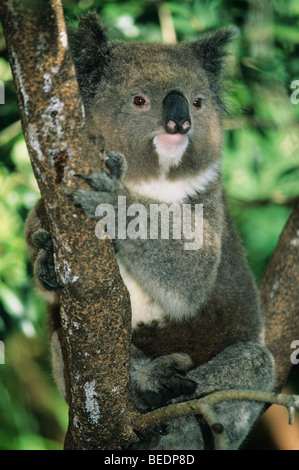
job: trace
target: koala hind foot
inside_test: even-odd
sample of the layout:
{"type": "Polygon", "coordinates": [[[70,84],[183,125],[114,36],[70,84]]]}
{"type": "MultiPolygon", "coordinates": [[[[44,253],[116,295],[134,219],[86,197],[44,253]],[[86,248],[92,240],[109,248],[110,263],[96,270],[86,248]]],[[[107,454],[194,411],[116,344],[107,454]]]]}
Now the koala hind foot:
{"type": "Polygon", "coordinates": [[[197,385],[194,381],[186,377],[186,372],[191,368],[192,364],[191,358],[187,354],[179,353],[176,353],[158,357],[154,359],[147,364],[143,364],[131,370],[131,374],[133,391],[136,396],[136,403],[139,404],[141,412],[148,411],[163,406],[175,398],[182,396],[188,396],[194,393],[197,385]]]}

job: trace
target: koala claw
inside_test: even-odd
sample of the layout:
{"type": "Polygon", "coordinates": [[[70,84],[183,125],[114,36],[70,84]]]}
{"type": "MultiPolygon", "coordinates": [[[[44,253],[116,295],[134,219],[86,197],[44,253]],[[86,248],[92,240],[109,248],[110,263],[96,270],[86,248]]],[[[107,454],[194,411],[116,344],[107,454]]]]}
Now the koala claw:
{"type": "Polygon", "coordinates": [[[81,178],[85,180],[88,185],[92,188],[98,191],[111,191],[113,188],[113,184],[111,180],[110,176],[107,170],[105,169],[101,172],[94,172],[88,175],[81,175],[77,174],[76,176],[81,178]]]}
{"type": "Polygon", "coordinates": [[[131,450],[142,450],[147,449],[152,446],[159,441],[160,437],[167,434],[167,425],[165,424],[161,424],[142,432],[139,431],[134,429],[135,434],[139,438],[139,442],[136,442],[132,444],[129,448],[131,450]]]}
{"type": "Polygon", "coordinates": [[[133,372],[134,378],[136,385],[136,392],[142,401],[141,409],[145,411],[151,410],[167,404],[170,400],[186,395],[188,396],[193,394],[197,387],[197,383],[186,376],[186,372],[191,368],[192,362],[190,357],[187,354],[175,353],[170,355],[160,356],[153,360],[148,364],[133,372]]]}
{"type": "Polygon", "coordinates": [[[146,433],[143,433],[135,429],[134,428],[134,432],[141,442],[147,442],[146,435],[146,433]]]}
{"type": "Polygon", "coordinates": [[[45,289],[51,291],[51,292],[55,292],[63,288],[65,286],[60,285],[57,283],[52,282],[46,279],[42,276],[39,276],[39,279],[41,283],[45,289]]]}
{"type": "Polygon", "coordinates": [[[171,400],[179,397],[182,395],[192,395],[195,391],[198,385],[193,380],[187,379],[175,374],[166,381],[160,385],[160,388],[156,391],[148,391],[144,392],[144,399],[148,406],[148,410],[152,410],[167,404],[171,400]]]}
{"type": "Polygon", "coordinates": [[[109,153],[105,153],[106,159],[106,165],[110,172],[111,176],[118,179],[122,179],[127,169],[127,165],[125,157],[122,154],[113,152],[107,152],[109,153]]]}
{"type": "Polygon", "coordinates": [[[50,233],[43,229],[39,230],[33,234],[33,241],[38,248],[45,250],[50,253],[54,253],[53,244],[52,238],[50,234],[50,233]]]}
{"type": "Polygon", "coordinates": [[[176,364],[172,364],[171,367],[171,368],[179,374],[183,376],[186,376],[186,372],[180,367],[176,364]]]}

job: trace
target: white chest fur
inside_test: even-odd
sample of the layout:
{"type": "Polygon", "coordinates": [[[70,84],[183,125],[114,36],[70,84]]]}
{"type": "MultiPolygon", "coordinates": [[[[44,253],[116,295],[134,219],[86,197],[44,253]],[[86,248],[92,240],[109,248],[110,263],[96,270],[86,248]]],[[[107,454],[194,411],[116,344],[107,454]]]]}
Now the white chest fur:
{"type": "Polygon", "coordinates": [[[128,189],[138,195],[162,202],[169,203],[182,203],[187,196],[192,196],[196,194],[196,192],[203,193],[208,187],[210,183],[214,181],[219,177],[221,165],[219,160],[201,172],[195,175],[172,181],[168,179],[164,176],[151,180],[138,183],[126,183],[128,189]]]}
{"type": "Polygon", "coordinates": [[[154,320],[161,320],[163,316],[163,309],[155,302],[151,298],[145,291],[142,287],[130,274],[117,255],[117,260],[122,278],[129,291],[131,303],[132,313],[132,326],[134,329],[139,322],[148,323],[154,320]]]}

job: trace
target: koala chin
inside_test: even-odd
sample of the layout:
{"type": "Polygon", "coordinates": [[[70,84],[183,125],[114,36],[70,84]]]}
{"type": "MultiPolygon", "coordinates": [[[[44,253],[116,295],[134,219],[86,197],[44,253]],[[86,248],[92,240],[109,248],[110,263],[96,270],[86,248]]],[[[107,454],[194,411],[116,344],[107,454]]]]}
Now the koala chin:
{"type": "Polygon", "coordinates": [[[174,134],[169,134],[163,129],[154,137],[153,141],[157,155],[158,153],[160,167],[163,173],[167,174],[170,168],[177,167],[180,163],[189,143],[189,139],[187,135],[178,133],[174,134]]]}
{"type": "MultiPolygon", "coordinates": [[[[132,228],[132,217],[125,213],[124,220],[118,220],[118,199],[125,196],[127,206],[144,214],[142,237],[136,220],[132,237],[115,236],[113,241],[121,274],[129,290],[132,305],[131,386],[134,402],[139,411],[144,412],[172,403],[200,397],[219,390],[244,389],[273,390],[274,362],[263,340],[263,319],[256,286],[229,212],[223,187],[221,169],[223,134],[222,120],[225,108],[222,92],[222,80],[228,45],[234,39],[234,32],[228,28],[205,35],[194,41],[172,45],[149,43],[109,41],[106,32],[96,14],[91,13],[81,19],[77,28],[70,28],[69,34],[72,54],[86,113],[86,124],[92,135],[104,137],[106,147],[106,169],[101,172],[95,171],[86,179],[91,189],[76,191],[73,197],[88,217],[96,218],[96,207],[107,203],[115,211],[117,223],[132,228]],[[203,209],[202,229],[203,239],[199,249],[185,249],[184,208],[188,207],[190,227],[197,227],[196,209],[200,204],[203,209]],[[153,236],[150,217],[153,207],[161,217],[168,215],[168,237],[162,236],[162,227],[157,236],[153,236]]],[[[41,200],[30,215],[26,225],[26,234],[29,252],[35,267],[35,279],[42,290],[52,292],[51,321],[54,374],[61,390],[65,394],[64,369],[59,340],[60,336],[59,291],[64,287],[57,284],[53,259],[53,249],[43,204],[41,200]]],[[[207,432],[200,416],[190,416],[169,421],[160,429],[150,429],[132,448],[166,450],[194,450],[207,448],[207,432]]],[[[239,447],[262,410],[262,404],[248,401],[231,401],[217,406],[215,410],[229,437],[232,450],[239,447]]],[[[209,446],[218,448],[212,437],[209,446]]]]}

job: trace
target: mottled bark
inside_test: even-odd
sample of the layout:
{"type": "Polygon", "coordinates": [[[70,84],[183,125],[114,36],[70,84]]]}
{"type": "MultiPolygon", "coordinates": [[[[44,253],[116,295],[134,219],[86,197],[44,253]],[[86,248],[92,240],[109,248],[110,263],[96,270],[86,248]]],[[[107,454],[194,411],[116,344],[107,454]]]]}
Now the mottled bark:
{"type": "Polygon", "coordinates": [[[129,385],[129,348],[131,335],[129,297],[120,277],[112,246],[108,240],[100,241],[95,237],[95,222],[86,218],[81,210],[74,206],[71,195],[83,180],[73,175],[99,170],[103,165],[102,158],[93,141],[89,139],[84,130],[84,114],[74,70],[69,51],[61,2],[57,0],[1,0],[0,5],[1,19],[9,53],[17,94],[23,129],[34,172],[45,204],[55,248],[56,269],[60,283],[66,287],[61,291],[61,316],[64,341],[64,355],[67,364],[70,402],[69,413],[69,424],[65,447],[69,449],[118,448],[133,437],[131,423],[135,413],[131,400],[129,385]]]}
{"type": "Polygon", "coordinates": [[[282,233],[275,251],[268,265],[260,285],[260,291],[262,307],[265,317],[266,343],[276,359],[276,379],[275,390],[280,391],[284,384],[292,367],[291,354],[293,351],[290,347],[293,340],[299,340],[299,200],[295,205],[292,213],[282,233]]]}

